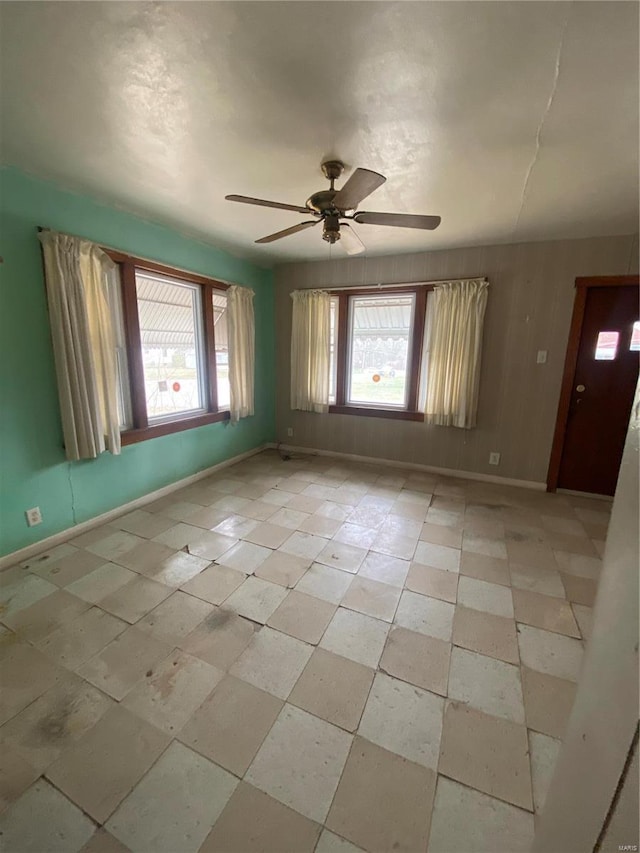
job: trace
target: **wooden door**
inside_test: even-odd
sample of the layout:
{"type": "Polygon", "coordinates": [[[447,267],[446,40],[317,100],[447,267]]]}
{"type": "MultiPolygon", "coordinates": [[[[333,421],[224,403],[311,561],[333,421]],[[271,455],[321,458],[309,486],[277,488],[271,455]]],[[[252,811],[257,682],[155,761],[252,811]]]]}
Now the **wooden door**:
{"type": "Polygon", "coordinates": [[[557,487],[572,490],[603,495],[614,495],[638,374],[640,350],[639,295],[637,283],[600,286],[596,284],[577,291],[576,307],[581,307],[582,316],[573,359],[575,366],[570,387],[565,388],[566,419],[557,477],[557,487]]]}

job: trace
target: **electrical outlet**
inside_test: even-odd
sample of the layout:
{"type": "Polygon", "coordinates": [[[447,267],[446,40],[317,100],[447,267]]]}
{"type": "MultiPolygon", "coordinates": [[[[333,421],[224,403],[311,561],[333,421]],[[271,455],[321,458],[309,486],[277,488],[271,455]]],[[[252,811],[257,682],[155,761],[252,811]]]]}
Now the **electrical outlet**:
{"type": "Polygon", "coordinates": [[[541,350],[537,352],[537,363],[540,364],[545,364],[547,360],[547,351],[545,350],[541,350]]]}
{"type": "Polygon", "coordinates": [[[492,465],[499,465],[500,463],[500,453],[496,452],[491,452],[489,455],[489,464],[492,465]]]}
{"type": "Polygon", "coordinates": [[[293,437],[294,433],[294,431],[292,427],[288,427],[287,430],[287,436],[289,437],[293,437]]]}
{"type": "Polygon", "coordinates": [[[42,523],[42,516],[41,511],[39,507],[34,507],[25,511],[26,520],[29,527],[32,527],[42,523]]]}

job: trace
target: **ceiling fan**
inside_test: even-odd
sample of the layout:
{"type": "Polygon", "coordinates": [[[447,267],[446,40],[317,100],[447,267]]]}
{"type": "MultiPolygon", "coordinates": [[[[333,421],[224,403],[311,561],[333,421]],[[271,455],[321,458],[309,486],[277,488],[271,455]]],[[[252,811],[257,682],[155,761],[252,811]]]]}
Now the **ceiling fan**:
{"type": "Polygon", "coordinates": [[[323,223],[323,239],[332,244],[342,239],[342,244],[348,254],[359,254],[365,250],[365,246],[349,223],[367,224],[430,230],[437,228],[442,218],[437,216],[365,212],[356,210],[359,204],[387,180],[384,176],[368,169],[357,168],[341,189],[335,190],[334,184],[344,171],[344,164],[337,160],[323,162],[321,169],[330,183],[330,189],[317,192],[310,196],[304,207],[238,195],[226,195],[226,200],[308,214],[316,217],[259,239],[255,243],[269,243],[323,223]]]}

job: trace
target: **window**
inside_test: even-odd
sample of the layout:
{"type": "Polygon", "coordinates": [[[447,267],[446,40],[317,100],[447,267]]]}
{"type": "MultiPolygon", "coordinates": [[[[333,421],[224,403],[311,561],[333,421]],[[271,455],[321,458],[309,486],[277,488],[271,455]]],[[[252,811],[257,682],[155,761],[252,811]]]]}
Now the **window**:
{"type": "Polygon", "coordinates": [[[629,350],[631,351],[640,351],[640,321],[635,321],[633,325],[632,333],[629,350]]]}
{"type": "Polygon", "coordinates": [[[423,415],[417,411],[419,378],[426,303],[426,287],[418,286],[400,290],[343,292],[332,300],[332,385],[335,395],[330,398],[330,411],[371,416],[423,420],[423,415]]]}
{"type": "Polygon", "coordinates": [[[619,332],[615,331],[601,331],[598,335],[595,352],[595,360],[613,360],[616,358],[619,338],[619,332]]]}
{"type": "Polygon", "coordinates": [[[206,278],[106,250],[117,265],[118,271],[110,291],[111,312],[115,327],[118,350],[119,402],[122,443],[126,444],[229,418],[228,342],[226,285],[206,278]]]}

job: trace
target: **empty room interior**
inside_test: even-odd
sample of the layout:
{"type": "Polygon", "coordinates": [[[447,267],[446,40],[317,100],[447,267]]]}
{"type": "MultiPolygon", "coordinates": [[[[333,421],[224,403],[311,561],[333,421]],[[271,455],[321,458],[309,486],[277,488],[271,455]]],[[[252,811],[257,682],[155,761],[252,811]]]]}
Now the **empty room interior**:
{"type": "Polygon", "coordinates": [[[0,849],[5,853],[603,853],[638,850],[639,230],[639,4],[635,2],[429,2],[240,2],[13,2],[0,2],[0,849]]]}

